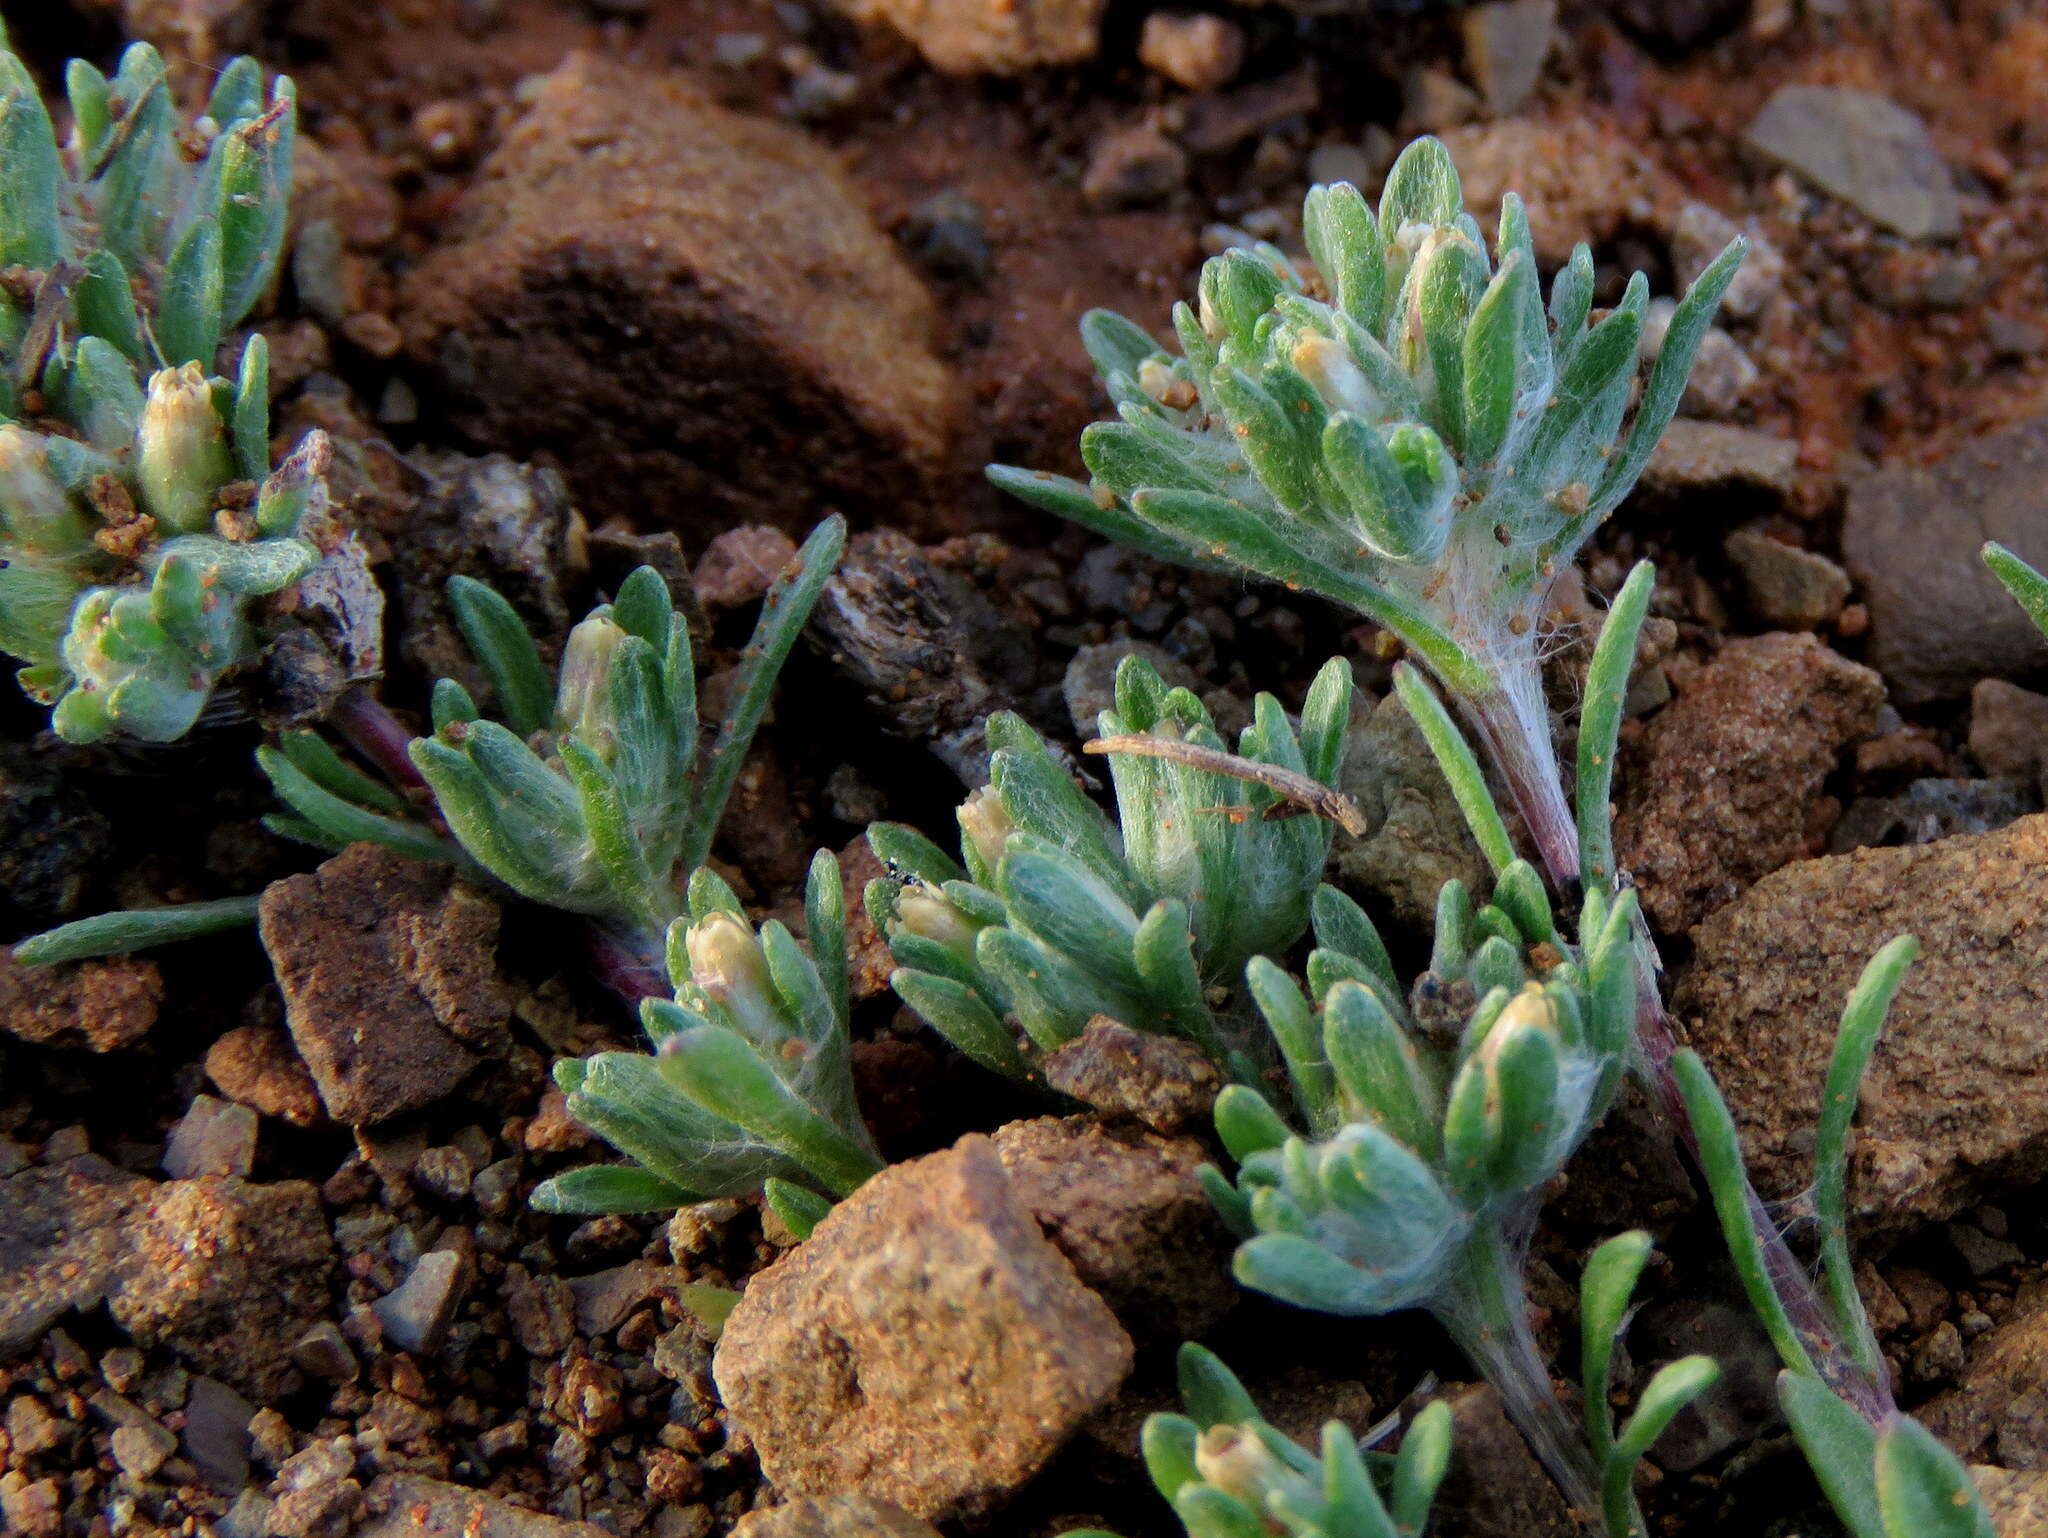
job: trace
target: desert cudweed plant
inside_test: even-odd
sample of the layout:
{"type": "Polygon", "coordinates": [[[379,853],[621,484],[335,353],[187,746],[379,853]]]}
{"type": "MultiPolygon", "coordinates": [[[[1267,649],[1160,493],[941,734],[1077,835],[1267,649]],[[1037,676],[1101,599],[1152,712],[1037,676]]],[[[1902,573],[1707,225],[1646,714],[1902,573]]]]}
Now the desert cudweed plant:
{"type": "Polygon", "coordinates": [[[1179,358],[1123,317],[1092,311],[1081,332],[1121,417],[1089,428],[1081,440],[1092,483],[1007,466],[990,469],[996,485],[1111,537],[1183,563],[1246,570],[1355,608],[1405,639],[1467,713],[1496,760],[1555,880],[1570,883],[1579,874],[1539,678],[1541,604],[1552,579],[1631,489],[1677,407],[1699,343],[1744,251],[1738,240],[1704,272],[1680,304],[1638,398],[1637,351],[1649,289],[1639,272],[1614,311],[1594,318],[1592,258],[1580,244],[1543,301],[1526,212],[1512,192],[1503,203],[1495,249],[1489,256],[1445,147],[1426,137],[1410,145],[1393,167],[1376,212],[1349,183],[1312,188],[1302,215],[1312,274],[1269,245],[1232,250],[1204,264],[1197,303],[1174,308],[1179,358]]]}
{"type": "MultiPolygon", "coordinates": [[[[1476,907],[1457,881],[1442,889],[1431,968],[1409,991],[1400,988],[1362,912],[1332,891],[1317,901],[1316,950],[1306,963],[1310,997],[1269,960],[1251,962],[1250,984],[1285,1061],[1306,1134],[1296,1132],[1262,1095],[1231,1085],[1216,1102],[1216,1128],[1238,1167],[1234,1186],[1212,1170],[1205,1176],[1220,1210],[1243,1239],[1233,1269],[1243,1285],[1307,1308],[1354,1317],[1421,1307],[1434,1314],[1502,1395],[1504,1405],[1577,1507],[1597,1510],[1597,1470],[1559,1403],[1528,1325],[1522,1266],[1543,1188],[1608,1109],[1629,1057],[1638,988],[1633,896],[1588,892],[1571,941],[1556,922],[1539,874],[1514,853],[1490,799],[1475,809],[1474,830],[1497,870],[1492,900],[1476,907]]],[[[1447,741],[1467,756],[1462,782],[1483,783],[1447,715],[1411,669],[1399,674],[1404,701],[1439,751],[1447,741]]]]}
{"type": "Polygon", "coordinates": [[[298,527],[324,491],[325,439],[315,433],[273,474],[269,463],[267,353],[259,337],[245,347],[236,380],[209,377],[224,330],[243,319],[271,279],[283,243],[295,121],[291,82],[279,77],[266,100],[260,66],[244,57],[224,69],[201,119],[181,131],[159,55],[144,44],[128,49],[113,80],[75,59],[66,74],[73,129],[63,145],[21,60],[0,49],[0,571],[0,648],[23,660],[22,686],[50,706],[58,734],[82,742],[119,732],[155,742],[176,739],[192,727],[224,672],[251,661],[265,640],[257,603],[298,581],[320,558],[298,527]]]}
{"type": "MultiPolygon", "coordinates": [[[[1452,1430],[1448,1406],[1436,1402],[1415,1415],[1395,1456],[1362,1453],[1359,1439],[1339,1420],[1325,1423],[1317,1451],[1306,1448],[1267,1423],[1237,1377],[1205,1347],[1183,1345],[1177,1367],[1186,1414],[1158,1413],[1148,1417],[1141,1439],[1148,1471],[1161,1494],[1171,1503],[1189,1538],[1421,1538],[1450,1459],[1452,1430]]],[[[1064,1538],[1115,1538],[1098,1530],[1069,1532],[1064,1538]]]]}
{"type": "Polygon", "coordinates": [[[557,1176],[536,1190],[534,1204],[546,1211],[585,1213],[663,1210],[697,1200],[769,1189],[772,1204],[798,1234],[806,1234],[834,1197],[848,1194],[883,1166],[855,1102],[850,1065],[847,952],[840,869],[830,852],[819,852],[811,866],[806,896],[807,951],[778,920],[752,929],[731,890],[706,868],[689,883],[690,915],[672,923],[667,936],[669,974],[677,981],[674,1000],[645,1000],[642,1016],[654,1053],[609,1052],[557,1062],[555,1073],[573,1115],[635,1161],[632,1166],[588,1167],[557,1176]]]}
{"type": "MultiPolygon", "coordinates": [[[[1042,1052],[1078,1037],[1091,1017],[1103,1012],[1134,1028],[1194,1041],[1243,1082],[1255,1082],[1269,1059],[1239,985],[1250,957],[1282,953],[1302,934],[1331,840],[1330,825],[1314,816],[1273,817],[1283,800],[1272,788],[1184,762],[1117,752],[1110,759],[1119,816],[1114,821],[1092,802],[1033,731],[1015,716],[997,715],[988,722],[992,779],[959,810],[964,866],[908,827],[878,824],[868,835],[877,854],[899,875],[869,884],[867,905],[901,965],[892,980],[902,997],[955,1045],[984,1065],[1020,1078],[1032,1074],[1012,1023],[1042,1052]]],[[[1298,738],[1275,699],[1262,694],[1237,748],[1240,757],[1335,786],[1352,693],[1348,666],[1334,661],[1320,672],[1305,702],[1298,738]]],[[[1204,705],[1186,689],[1168,690],[1151,665],[1131,656],[1117,670],[1115,708],[1100,717],[1104,736],[1142,735],[1219,750],[1224,746],[1204,705]]]]}

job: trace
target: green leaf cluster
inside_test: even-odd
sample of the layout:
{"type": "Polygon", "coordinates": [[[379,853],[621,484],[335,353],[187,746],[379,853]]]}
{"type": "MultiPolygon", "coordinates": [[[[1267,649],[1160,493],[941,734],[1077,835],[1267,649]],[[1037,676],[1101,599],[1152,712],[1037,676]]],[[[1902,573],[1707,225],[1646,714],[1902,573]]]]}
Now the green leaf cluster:
{"type": "Polygon", "coordinates": [[[210,376],[224,332],[247,314],[272,278],[283,243],[295,121],[291,82],[280,77],[266,96],[260,66],[242,57],[222,71],[201,120],[187,131],[176,122],[161,57],[142,44],[127,50],[112,80],[82,60],[66,71],[73,131],[62,145],[25,65],[4,49],[0,56],[0,499],[0,648],[23,660],[23,688],[52,707],[52,726],[68,740],[91,741],[117,732],[152,741],[174,740],[192,727],[224,672],[250,661],[264,640],[257,602],[297,582],[320,558],[297,530],[321,496],[327,445],[317,433],[270,473],[267,354],[259,337],[246,346],[234,380],[210,376]]]}
{"type": "Polygon", "coordinates": [[[1225,1218],[1243,1238],[1233,1266],[1242,1284],[1295,1304],[1337,1314],[1366,1316],[1419,1305],[1454,1316],[1467,1304],[1460,1271],[1474,1249],[1490,1254],[1527,1220],[1544,1186],[1606,1110],[1618,1087],[1633,1029],[1636,983],[1633,895],[1589,894],[1579,917],[1579,946],[1561,935],[1533,867],[1515,859],[1501,868],[1491,900],[1474,908],[1461,883],[1447,883],[1440,900],[1432,968],[1404,993],[1359,910],[1333,889],[1319,895],[1308,994],[1271,962],[1252,963],[1252,990],[1281,1050],[1309,1135],[1298,1135],[1264,1097],[1243,1086],[1227,1087],[1216,1104],[1216,1128],[1238,1167],[1234,1186],[1212,1171],[1208,1183],[1225,1218]],[[1474,1000],[1454,1037],[1442,1029],[1464,1000],[1474,1000]]]}
{"type": "Polygon", "coordinates": [[[1081,441],[1091,483],[999,465],[990,478],[1019,497],[1119,540],[1187,564],[1241,569],[1348,604],[1404,636],[1457,695],[1472,698],[1492,690],[1504,652],[1534,666],[1529,632],[1548,581],[1633,486],[1678,405],[1698,347],[1745,249],[1739,240],[1710,265],[1684,297],[1639,394],[1637,358],[1649,287],[1637,273],[1612,312],[1595,314],[1593,261],[1582,243],[1543,295],[1526,210],[1510,192],[1489,252],[1443,144],[1423,137],[1397,159],[1376,210],[1349,183],[1314,187],[1304,203],[1303,232],[1312,266],[1303,269],[1270,244],[1232,249],[1204,264],[1196,302],[1176,305],[1177,357],[1131,321],[1097,310],[1083,320],[1082,337],[1117,408],[1118,420],[1090,426],[1081,441]]]}
{"type": "Polygon", "coordinates": [[[275,830],[331,848],[366,838],[415,857],[461,857],[532,902],[599,920],[651,961],[659,958],[663,931],[685,910],[682,881],[704,862],[741,763],[764,714],[778,674],[845,545],[845,524],[835,515],[812,532],[791,568],[772,585],[739,666],[727,714],[709,741],[699,734],[695,663],[686,623],[654,568],[640,567],[570,632],[554,679],[510,602],[485,584],[462,576],[451,580],[448,593],[458,625],[489,682],[503,721],[491,719],[463,686],[442,678],[432,693],[433,735],[412,742],[410,753],[454,842],[436,837],[394,791],[354,771],[309,733],[259,751],[259,761],[292,815],[271,820],[275,830]]]}
{"type": "Polygon", "coordinates": [[[573,1115],[634,1161],[629,1166],[591,1166],[558,1175],[535,1191],[540,1210],[582,1213],[663,1210],[698,1200],[770,1189],[771,1202],[797,1232],[805,1234],[834,1198],[848,1194],[883,1166],[855,1102],[850,1063],[847,946],[840,869],[830,852],[819,852],[810,868],[806,899],[807,950],[779,920],[752,929],[731,890],[707,868],[697,870],[689,885],[689,914],[669,927],[666,946],[675,999],[645,1001],[641,1014],[654,1053],[607,1052],[558,1062],[554,1073],[573,1115]]]}
{"type": "MultiPolygon", "coordinates": [[[[1251,1083],[1268,1060],[1239,987],[1251,958],[1283,953],[1304,931],[1332,832],[1315,816],[1269,817],[1282,800],[1273,788],[1185,762],[1127,754],[1108,756],[1118,812],[1114,820],[1086,796],[1064,765],[1023,721],[1007,714],[990,718],[991,783],[960,808],[961,862],[907,826],[876,825],[869,842],[896,875],[869,884],[867,906],[901,966],[892,981],[906,1002],[970,1057],[999,1072],[1025,1079],[1032,1071],[1016,1030],[1041,1052],[1072,1041],[1099,1012],[1137,1029],[1194,1041],[1237,1078],[1251,1083]]],[[[1298,734],[1275,698],[1262,694],[1236,748],[1238,756],[1335,786],[1352,694],[1348,665],[1334,660],[1319,673],[1304,703],[1298,734]]],[[[1133,655],[1117,670],[1115,707],[1100,717],[1104,735],[1146,735],[1221,751],[1224,745],[1205,706],[1186,689],[1168,689],[1150,664],[1133,655]]]]}
{"type": "MultiPolygon", "coordinates": [[[[1451,1454],[1452,1426],[1448,1405],[1433,1402],[1413,1418],[1395,1455],[1363,1452],[1358,1437],[1339,1420],[1325,1423],[1317,1447],[1307,1448],[1278,1430],[1262,1416],[1241,1382],[1212,1352],[1192,1343],[1182,1346],[1177,1367],[1185,1414],[1155,1413],[1143,1426],[1142,1447],[1149,1474],[1191,1538],[1417,1538],[1424,1532],[1451,1454]]],[[[1107,1533],[1070,1531],[1064,1538],[1114,1538],[1107,1533]]]]}

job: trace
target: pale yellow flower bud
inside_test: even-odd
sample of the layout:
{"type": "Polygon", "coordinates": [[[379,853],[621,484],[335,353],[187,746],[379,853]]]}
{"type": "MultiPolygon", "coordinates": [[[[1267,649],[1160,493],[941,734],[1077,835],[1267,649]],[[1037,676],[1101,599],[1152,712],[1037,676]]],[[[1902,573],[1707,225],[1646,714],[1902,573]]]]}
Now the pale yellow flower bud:
{"type": "Polygon", "coordinates": [[[157,372],[151,379],[138,437],[138,483],[143,506],[165,534],[205,532],[211,528],[216,492],[234,475],[226,434],[204,372],[196,362],[157,372]]]}

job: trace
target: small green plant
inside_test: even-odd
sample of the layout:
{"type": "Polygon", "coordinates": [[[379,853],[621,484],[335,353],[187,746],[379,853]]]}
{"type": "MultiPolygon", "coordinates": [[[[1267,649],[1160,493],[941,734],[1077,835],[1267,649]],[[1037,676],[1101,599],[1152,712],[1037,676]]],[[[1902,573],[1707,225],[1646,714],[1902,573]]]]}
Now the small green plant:
{"type": "MultiPolygon", "coordinates": [[[[1317,948],[1307,962],[1309,997],[1271,961],[1253,960],[1250,986],[1284,1057],[1305,1135],[1297,1133],[1262,1095],[1236,1084],[1216,1101],[1216,1129],[1238,1167],[1234,1185],[1212,1170],[1204,1176],[1225,1219],[1243,1238],[1233,1268],[1243,1285],[1304,1307],[1351,1316],[1419,1307],[1432,1312],[1501,1394],[1504,1405],[1575,1506],[1598,1510],[1599,1470],[1557,1397],[1530,1330],[1521,1268],[1543,1188],[1608,1109],[1629,1059],[1638,990],[1634,895],[1589,891],[1570,937],[1556,919],[1539,874],[1514,851],[1490,797],[1466,804],[1479,843],[1496,865],[1492,899],[1478,907],[1455,880],[1441,890],[1430,969],[1410,990],[1400,987],[1361,911],[1333,892],[1318,899],[1317,948]]],[[[1419,675],[1405,666],[1396,672],[1400,693],[1457,786],[1484,788],[1475,758],[1419,675]]]]}
{"type": "Polygon", "coordinates": [[[1633,486],[1678,405],[1698,346],[1745,250],[1739,239],[1707,268],[1680,303],[1639,397],[1637,355],[1649,287],[1639,272],[1612,313],[1593,317],[1594,265],[1583,243],[1553,283],[1546,311],[1526,211],[1512,192],[1504,201],[1491,257],[1464,202],[1457,170],[1440,141],[1414,141],[1392,167],[1377,211],[1348,183],[1312,188],[1303,209],[1303,233],[1314,267],[1307,274],[1271,245],[1234,249],[1204,264],[1196,303],[1175,306],[1178,358],[1128,319],[1091,311],[1081,332],[1121,418],[1089,427],[1081,440],[1092,483],[1011,467],[991,467],[993,482],[1031,503],[1176,562],[1248,571],[1345,605],[1384,625],[1412,647],[1473,722],[1496,760],[1554,879],[1567,884],[1579,874],[1541,686],[1542,602],[1552,580],[1633,486]]]}
{"type": "MultiPolygon", "coordinates": [[[[709,742],[699,733],[694,660],[686,626],[653,568],[640,568],[571,632],[554,680],[511,605],[487,585],[459,576],[449,586],[455,617],[491,685],[503,722],[488,719],[463,687],[444,678],[432,692],[433,735],[412,741],[391,768],[416,771],[427,807],[352,765],[318,734],[296,731],[257,751],[258,762],[288,811],[266,819],[272,830],[325,849],[367,839],[410,857],[454,861],[534,902],[591,918],[630,963],[660,977],[668,926],[686,911],[685,882],[704,862],[737,774],[771,697],[774,683],[844,545],[844,523],[834,516],[811,533],[791,570],[772,585],[739,667],[726,717],[709,742]],[[446,837],[426,817],[429,807],[446,827],[446,837]]],[[[253,918],[253,899],[111,914],[69,924],[21,942],[15,959],[33,965],[130,950],[253,918]]],[[[386,718],[387,736],[402,742],[405,733],[386,718]]]]}
{"type": "MultiPolygon", "coordinates": [[[[999,1072],[1026,1079],[1034,1071],[1014,1027],[1041,1053],[1074,1039],[1094,1015],[1106,1012],[1130,1027],[1194,1041],[1243,1083],[1257,1082],[1270,1057],[1240,985],[1251,957],[1280,955],[1304,933],[1332,834],[1321,817],[1271,815],[1293,809],[1273,787],[1176,759],[1115,751],[1110,759],[1118,816],[1114,821],[1089,799],[1035,733],[1014,715],[990,719],[991,783],[960,807],[962,864],[909,827],[877,824],[868,835],[877,854],[898,875],[869,884],[867,906],[901,966],[892,979],[901,996],[964,1053],[999,1072]]],[[[1333,661],[1319,673],[1304,704],[1298,738],[1275,699],[1261,694],[1238,756],[1330,789],[1337,782],[1350,706],[1349,666],[1333,661]]],[[[1116,708],[1100,718],[1105,737],[1140,736],[1220,753],[1223,744],[1204,705],[1186,689],[1168,689],[1150,664],[1131,656],[1117,670],[1116,708]]]]}
{"type": "Polygon", "coordinates": [[[1679,1054],[1674,1065],[1689,1117],[1698,1133],[1702,1167],[1739,1276],[1784,1365],[1778,1383],[1780,1406],[1824,1491],[1853,1538],[1992,1538],[1992,1522],[1964,1465],[1922,1426],[1886,1402],[1873,1415],[1867,1404],[1868,1381],[1882,1379],[1886,1369],[1857,1292],[1847,1229],[1847,1159],[1851,1129],[1865,1072],[1887,1014],[1918,948],[1913,938],[1901,935],[1869,960],[1843,1012],[1824,1088],[1814,1147],[1814,1182],[1809,1193],[1824,1282],[1814,1312],[1794,1312],[1772,1272],[1772,1259],[1756,1241],[1736,1126],[1704,1063],[1690,1049],[1679,1054]],[[1834,1341],[1848,1341],[1861,1377],[1845,1372],[1836,1356],[1822,1348],[1834,1341]]]}
{"type": "MultiPolygon", "coordinates": [[[[1192,1343],[1182,1346],[1177,1367],[1186,1414],[1156,1413],[1148,1418],[1141,1436],[1145,1460],[1156,1489],[1171,1503],[1189,1538],[1421,1538],[1450,1459],[1452,1431],[1448,1405],[1434,1402],[1413,1418],[1395,1455],[1364,1453],[1356,1436],[1339,1420],[1324,1424],[1318,1450],[1306,1448],[1267,1423],[1238,1378],[1212,1352],[1192,1343]]],[[[1065,1538],[1115,1538],[1099,1529],[1066,1533],[1065,1538]]]]}
{"type": "Polygon", "coordinates": [[[668,928],[668,972],[676,980],[674,1000],[648,999],[640,1011],[654,1054],[615,1052],[558,1061],[554,1073],[576,1118],[630,1156],[633,1166],[586,1166],[555,1177],[536,1190],[533,1203],[544,1211],[587,1213],[663,1210],[696,1200],[768,1189],[772,1205],[795,1232],[805,1236],[833,1198],[850,1193],[883,1165],[858,1111],[851,1080],[845,919],[839,866],[831,853],[820,851],[811,865],[806,896],[807,951],[778,920],[753,930],[732,890],[707,868],[696,871],[689,887],[689,915],[668,928]]]}
{"type": "Polygon", "coordinates": [[[190,730],[224,674],[253,660],[267,638],[259,601],[290,587],[320,560],[298,528],[324,498],[325,439],[315,432],[274,473],[270,468],[267,352],[260,336],[246,344],[234,380],[210,377],[224,332],[246,316],[271,279],[283,244],[296,115],[291,83],[280,77],[265,97],[260,66],[245,56],[222,71],[202,117],[187,130],[177,124],[161,57],[141,43],[126,51],[112,80],[79,59],[66,72],[73,130],[63,145],[22,61],[0,48],[0,483],[0,648],[23,660],[22,687],[52,708],[52,726],[66,739],[90,742],[114,733],[167,742],[190,730]]]}

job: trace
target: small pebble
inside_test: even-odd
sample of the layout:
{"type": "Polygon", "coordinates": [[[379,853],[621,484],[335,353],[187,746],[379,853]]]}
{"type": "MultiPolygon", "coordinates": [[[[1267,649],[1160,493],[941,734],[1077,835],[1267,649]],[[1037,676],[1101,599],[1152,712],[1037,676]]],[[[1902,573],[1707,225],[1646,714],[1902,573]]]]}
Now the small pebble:
{"type": "Polygon", "coordinates": [[[1217,15],[1154,11],[1146,17],[1140,37],[1139,59],[1149,68],[1189,90],[1201,93],[1218,90],[1234,81],[1244,62],[1246,40],[1242,27],[1217,15]]]}

